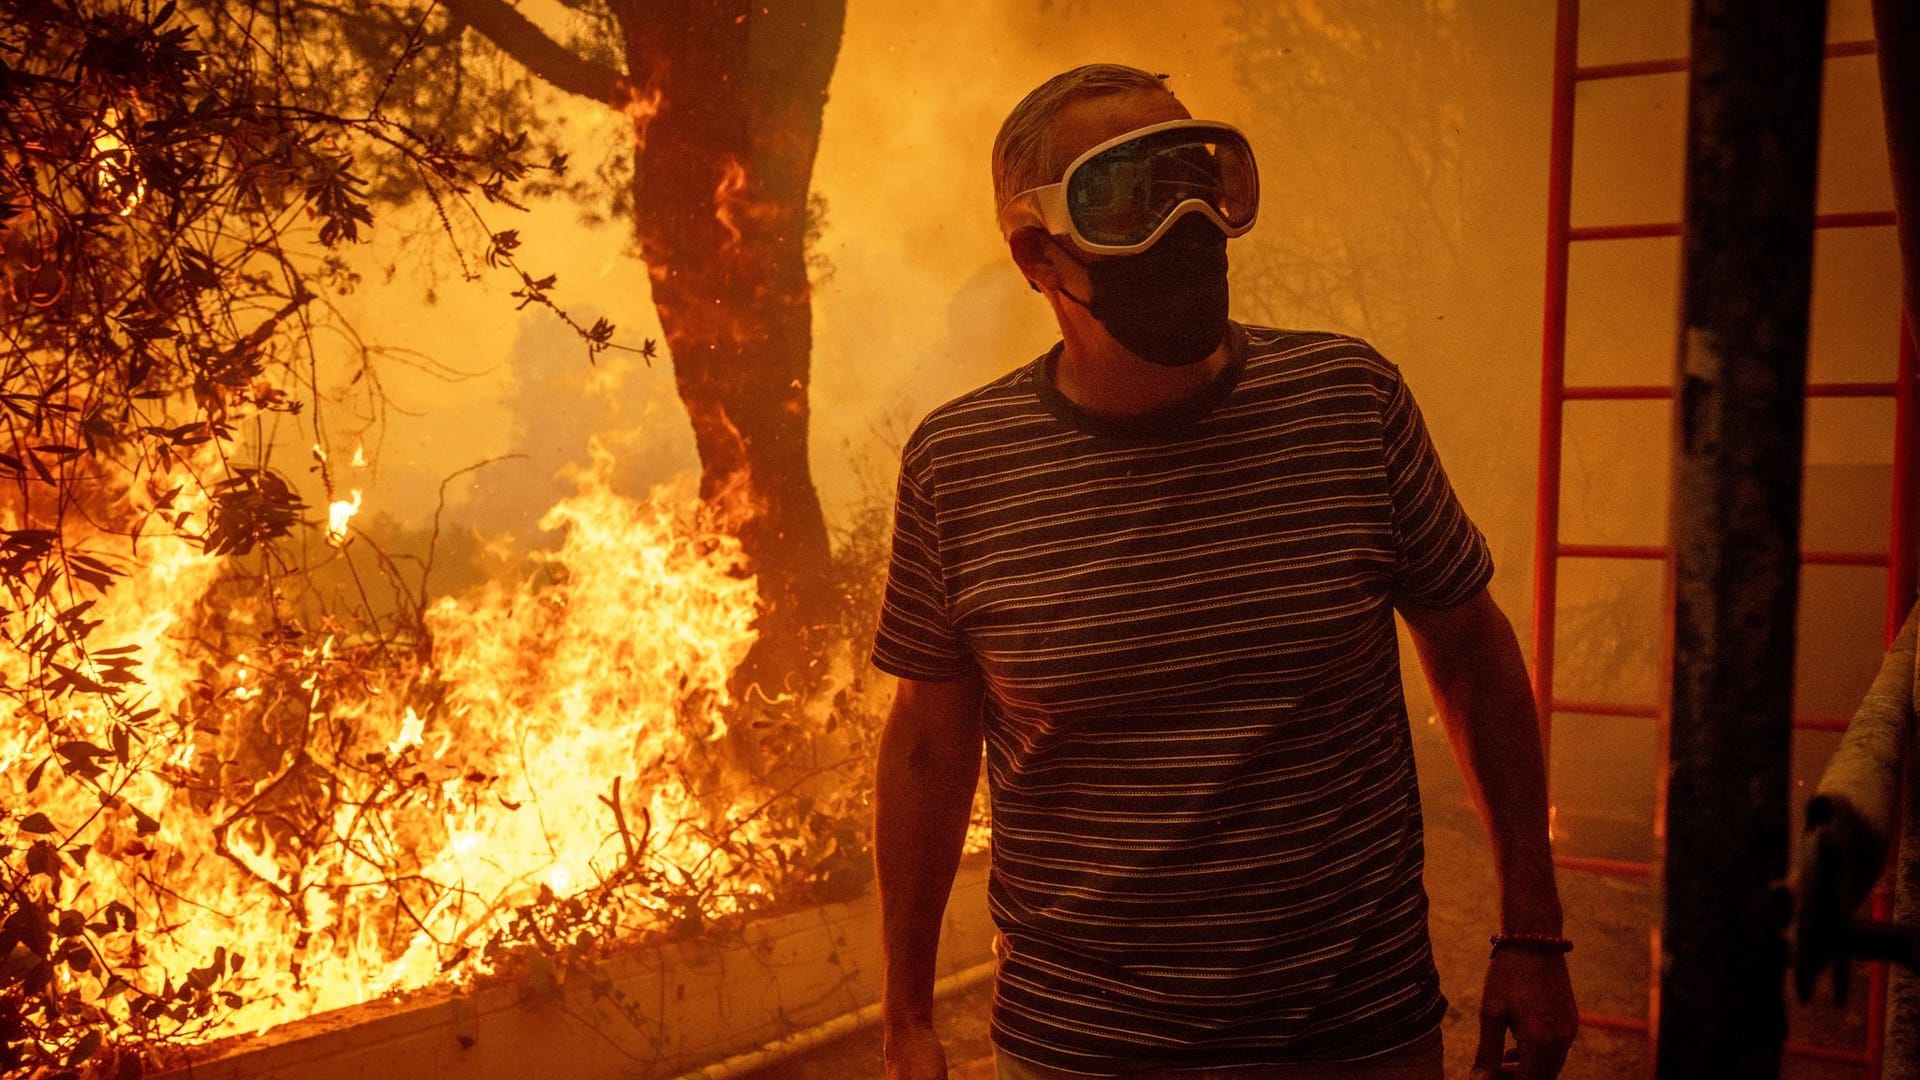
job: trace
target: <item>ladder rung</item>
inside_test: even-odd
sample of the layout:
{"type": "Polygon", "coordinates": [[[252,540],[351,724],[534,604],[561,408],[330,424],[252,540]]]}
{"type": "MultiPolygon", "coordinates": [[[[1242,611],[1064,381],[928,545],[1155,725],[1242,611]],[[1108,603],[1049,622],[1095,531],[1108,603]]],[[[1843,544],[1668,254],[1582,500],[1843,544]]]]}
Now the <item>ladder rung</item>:
{"type": "Polygon", "coordinates": [[[1679,223],[1631,223],[1627,224],[1568,227],[1566,234],[1568,242],[1639,239],[1677,237],[1681,235],[1682,227],[1679,223]]]}
{"type": "Polygon", "coordinates": [[[1581,66],[1575,69],[1574,80],[1580,82],[1687,72],[1690,65],[1690,59],[1683,57],[1664,59],[1581,66]]]}
{"type": "MultiPolygon", "coordinates": [[[[1663,560],[1669,557],[1670,549],[1664,545],[1623,545],[1563,543],[1556,545],[1555,555],[1560,558],[1584,558],[1640,560],[1663,560]]],[[[1884,568],[1890,559],[1886,552],[1854,551],[1810,550],[1801,553],[1801,565],[1839,566],[1884,568]]]]}
{"type": "MultiPolygon", "coordinates": [[[[1671,385],[1579,385],[1563,387],[1562,400],[1669,400],[1674,396],[1671,385]]],[[[1877,398],[1892,397],[1897,393],[1898,384],[1894,382],[1832,382],[1807,384],[1804,393],[1808,398],[1877,398]]]]}
{"type": "MultiPolygon", "coordinates": [[[[1661,714],[1659,707],[1653,705],[1626,703],[1567,701],[1556,700],[1551,704],[1555,715],[1566,713],[1583,715],[1649,719],[1658,719],[1661,714]]],[[[1802,715],[1794,718],[1792,725],[1795,730],[1830,732],[1844,732],[1850,725],[1850,717],[1802,715]]]]}
{"type": "MultiPolygon", "coordinates": [[[[1599,241],[1679,237],[1684,228],[1680,222],[1657,222],[1581,226],[1569,227],[1565,234],[1567,242],[1599,241]]],[[[1895,224],[1895,212],[1888,210],[1817,214],[1813,227],[1820,229],[1891,227],[1895,224]]]]}
{"type": "MultiPolygon", "coordinates": [[[[1576,67],[1573,76],[1576,82],[1679,73],[1687,72],[1690,65],[1690,58],[1681,57],[1652,60],[1581,66],[1576,67]]],[[[1829,58],[1870,55],[1876,52],[1876,43],[1872,40],[1829,43],[1824,54],[1829,58]]]]}
{"type": "Polygon", "coordinates": [[[1803,565],[1841,566],[1885,568],[1890,560],[1886,552],[1867,552],[1814,550],[1802,552],[1801,561],[1803,565]]]}
{"type": "Polygon", "coordinates": [[[1635,559],[1646,560],[1665,560],[1669,554],[1667,546],[1641,545],[1618,545],[1561,543],[1556,546],[1556,554],[1562,558],[1635,559]]]}
{"type": "Polygon", "coordinates": [[[1551,706],[1556,713],[1576,713],[1589,715],[1640,718],[1658,718],[1660,711],[1656,706],[1650,705],[1603,702],[1555,701],[1551,706]]]}
{"type": "Polygon", "coordinates": [[[1805,390],[1806,397],[1853,398],[1893,397],[1897,392],[1898,386],[1897,382],[1837,382],[1835,383],[1809,383],[1805,390]]]}
{"type": "Polygon", "coordinates": [[[1892,227],[1896,224],[1896,215],[1893,210],[1885,211],[1866,211],[1824,214],[1816,215],[1815,224],[1816,229],[1892,227]]]}
{"type": "Polygon", "coordinates": [[[1556,855],[1553,860],[1556,866],[1565,869],[1626,878],[1649,878],[1653,871],[1653,863],[1644,862],[1556,855]]]}
{"type": "Polygon", "coordinates": [[[1579,1021],[1582,1028],[1608,1030],[1632,1033],[1646,1034],[1649,1028],[1648,1020],[1644,1017],[1627,1017],[1609,1014],[1583,1012],[1579,1013],[1579,1021]]]}
{"type": "Polygon", "coordinates": [[[1864,1066],[1869,1064],[1868,1054],[1863,1050],[1841,1048],[1789,1040],[1784,1045],[1784,1052],[1787,1056],[1847,1065],[1864,1066]]]}
{"type": "Polygon", "coordinates": [[[1672,387],[1667,385],[1644,385],[1640,386],[1618,385],[1565,386],[1562,394],[1563,400],[1670,400],[1673,395],[1672,387]]]}

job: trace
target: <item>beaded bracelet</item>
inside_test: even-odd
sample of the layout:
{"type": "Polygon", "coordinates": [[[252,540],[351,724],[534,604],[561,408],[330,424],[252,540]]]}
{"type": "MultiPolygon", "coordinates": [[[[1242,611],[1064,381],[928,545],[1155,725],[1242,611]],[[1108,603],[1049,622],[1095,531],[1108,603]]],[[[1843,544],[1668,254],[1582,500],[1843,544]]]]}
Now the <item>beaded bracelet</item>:
{"type": "Polygon", "coordinates": [[[1496,933],[1491,936],[1492,953],[1496,954],[1503,948],[1515,948],[1527,951],[1564,954],[1572,951],[1573,943],[1568,938],[1552,935],[1516,933],[1496,933]]]}

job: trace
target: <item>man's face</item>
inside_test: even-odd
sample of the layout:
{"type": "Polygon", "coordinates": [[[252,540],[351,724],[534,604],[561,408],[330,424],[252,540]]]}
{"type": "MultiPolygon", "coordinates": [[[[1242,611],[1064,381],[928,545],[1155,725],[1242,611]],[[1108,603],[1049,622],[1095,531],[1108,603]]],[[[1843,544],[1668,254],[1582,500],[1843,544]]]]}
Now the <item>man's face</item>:
{"type": "MultiPolygon", "coordinates": [[[[1018,229],[1010,239],[1013,256],[1035,289],[1048,293],[1065,338],[1083,340],[1109,339],[1142,360],[1165,367],[1185,367],[1213,355],[1226,331],[1228,297],[1225,231],[1205,218],[1189,215],[1172,224],[1148,251],[1127,255],[1098,255],[1086,251],[1068,236],[1047,237],[1041,228],[1018,229]]],[[[1075,101],[1057,115],[1050,133],[1058,160],[1071,161],[1096,146],[1150,125],[1190,119],[1188,111],[1172,95],[1156,90],[1132,90],[1075,101]]],[[[1178,174],[1179,160],[1162,157],[1151,180],[1157,185],[1178,174]]]]}

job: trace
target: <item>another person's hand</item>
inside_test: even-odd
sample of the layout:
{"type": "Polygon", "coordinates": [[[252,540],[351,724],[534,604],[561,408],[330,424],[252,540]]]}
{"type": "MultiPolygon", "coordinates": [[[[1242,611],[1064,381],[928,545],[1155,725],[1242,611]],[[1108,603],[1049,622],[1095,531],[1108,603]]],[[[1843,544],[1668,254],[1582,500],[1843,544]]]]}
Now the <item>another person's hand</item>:
{"type": "Polygon", "coordinates": [[[1821,972],[1832,971],[1836,1001],[1844,1005],[1848,996],[1852,959],[1851,942],[1853,917],[1880,870],[1885,849],[1846,798],[1822,795],[1809,803],[1807,829],[1802,838],[1794,882],[1793,964],[1797,996],[1802,1003],[1811,1000],[1821,972]]]}
{"type": "Polygon", "coordinates": [[[1469,1080],[1496,1080],[1509,1075],[1518,1080],[1553,1080],[1559,1073],[1578,1028],[1578,1015],[1563,954],[1508,948],[1497,950],[1489,963],[1480,1006],[1480,1038],[1469,1080]],[[1512,1032],[1517,1050],[1518,1068],[1509,1074],[1501,1071],[1507,1032],[1512,1032]]]}
{"type": "Polygon", "coordinates": [[[927,1024],[886,1029],[883,1052],[886,1080],[947,1080],[948,1074],[944,1049],[932,1026],[927,1024]]]}

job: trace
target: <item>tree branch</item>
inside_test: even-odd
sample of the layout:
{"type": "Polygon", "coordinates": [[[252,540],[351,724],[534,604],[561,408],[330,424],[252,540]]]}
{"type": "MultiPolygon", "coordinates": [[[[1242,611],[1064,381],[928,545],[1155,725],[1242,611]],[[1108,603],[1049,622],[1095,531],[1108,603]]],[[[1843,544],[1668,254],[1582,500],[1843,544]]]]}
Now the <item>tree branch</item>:
{"type": "Polygon", "coordinates": [[[537,25],[503,0],[440,0],[441,5],[456,19],[473,28],[539,78],[561,90],[616,107],[627,105],[630,81],[623,74],[579,56],[548,37],[537,25]]]}

